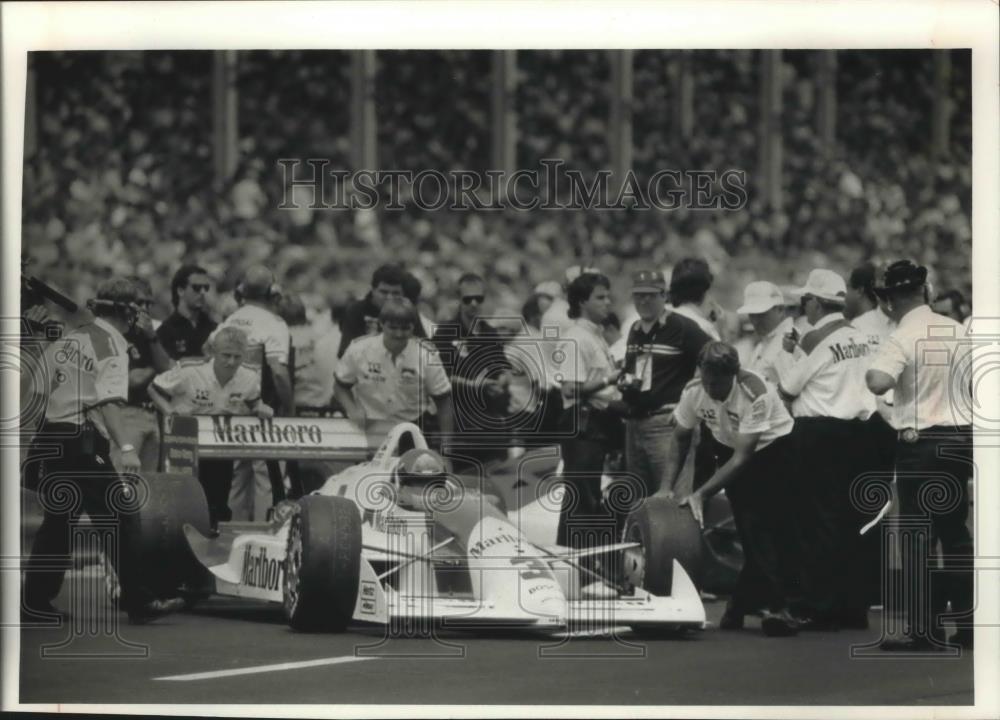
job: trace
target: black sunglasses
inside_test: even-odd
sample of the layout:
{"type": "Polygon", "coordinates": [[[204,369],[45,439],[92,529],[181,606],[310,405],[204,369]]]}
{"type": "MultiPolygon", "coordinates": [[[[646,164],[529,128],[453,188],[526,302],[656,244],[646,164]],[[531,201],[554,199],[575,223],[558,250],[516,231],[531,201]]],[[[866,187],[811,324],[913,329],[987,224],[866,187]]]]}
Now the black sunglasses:
{"type": "Polygon", "coordinates": [[[207,292],[211,289],[209,284],[203,284],[193,283],[188,286],[197,292],[207,292]]]}
{"type": "Polygon", "coordinates": [[[470,295],[468,296],[463,296],[461,299],[462,303],[467,305],[475,302],[481,305],[485,300],[485,295],[470,295]]]}

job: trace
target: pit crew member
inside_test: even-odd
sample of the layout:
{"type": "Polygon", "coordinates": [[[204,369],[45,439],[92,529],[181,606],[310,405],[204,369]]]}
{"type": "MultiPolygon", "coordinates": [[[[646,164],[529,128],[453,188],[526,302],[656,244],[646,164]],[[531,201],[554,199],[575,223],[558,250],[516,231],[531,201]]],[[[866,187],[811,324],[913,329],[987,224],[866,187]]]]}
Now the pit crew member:
{"type": "MultiPolygon", "coordinates": [[[[243,364],[248,347],[247,335],[240,329],[231,325],[219,329],[210,343],[212,357],[202,362],[180,365],[167,372],[157,376],[149,386],[149,396],[163,415],[242,415],[254,413],[263,418],[274,417],[273,409],[261,400],[261,375],[243,364]]],[[[232,520],[232,512],[228,504],[233,476],[233,461],[224,459],[200,459],[198,470],[198,476],[206,495],[212,528],[217,528],[218,522],[232,520]]]]}
{"type": "Polygon", "coordinates": [[[135,323],[139,313],[135,286],[126,278],[113,278],[103,283],[89,306],[94,317],[45,349],[50,381],[44,424],[32,442],[25,465],[25,485],[38,490],[44,513],[24,574],[24,608],[27,620],[54,615],[65,616],[51,604],[60,591],[65,570],[51,567],[52,557],[69,557],[71,528],[83,510],[92,517],[114,517],[118,523],[118,552],[109,553],[121,586],[120,605],[132,623],[141,623],[184,607],[181,598],[158,598],[140,581],[140,559],[135,555],[138,514],[128,511],[128,499],[138,492],[133,486],[141,463],[135,447],[127,442],[122,411],[129,387],[127,342],[123,336],[135,323]],[[121,460],[117,471],[111,460],[111,444],[117,445],[121,460]]]}
{"type": "Polygon", "coordinates": [[[174,275],[171,282],[171,295],[174,312],[160,324],[156,331],[161,343],[169,356],[175,360],[187,357],[201,357],[204,344],[218,325],[209,315],[207,299],[211,284],[207,271],[196,265],[183,265],[174,275]]]}
{"type": "Polygon", "coordinates": [[[674,411],[675,426],[668,461],[665,485],[672,486],[680,472],[690,447],[693,432],[700,422],[706,422],[720,443],[731,450],[730,456],[704,484],[682,500],[680,504],[689,506],[698,523],[703,526],[703,502],[708,495],[724,488],[731,505],[734,519],[742,542],[745,558],[735,589],[719,625],[726,630],[742,629],[745,615],[764,605],[761,628],[766,635],[781,636],[796,634],[797,626],[789,611],[786,584],[787,550],[794,536],[789,504],[790,435],[794,422],[775,391],[758,374],[741,369],[736,348],[713,340],[702,348],[698,361],[700,376],[687,384],[674,411]]]}
{"type": "MultiPolygon", "coordinates": [[[[341,323],[341,342],[337,355],[342,357],[352,342],[357,338],[368,335],[377,335],[381,330],[379,318],[381,309],[387,300],[400,300],[405,298],[404,290],[406,271],[398,264],[388,263],[376,268],[371,280],[371,289],[364,298],[351,304],[347,309],[341,323]]],[[[417,322],[413,331],[415,337],[427,338],[422,322],[417,322]]]]}
{"type": "Polygon", "coordinates": [[[803,354],[800,348],[793,346],[790,352],[786,352],[783,346],[784,337],[792,332],[793,320],[786,316],[783,296],[780,289],[772,283],[765,281],[748,283],[744,291],[744,301],[742,306],[738,308],[737,313],[747,316],[753,328],[756,341],[750,353],[747,369],[758,373],[775,386],[778,384],[780,374],[787,371],[803,354]]]}
{"type": "Polygon", "coordinates": [[[417,316],[412,303],[404,298],[384,302],[379,313],[380,334],[360,337],[352,343],[338,363],[335,375],[334,395],[352,421],[366,432],[372,445],[377,446],[391,427],[400,422],[421,422],[431,399],[436,405],[441,444],[447,444],[454,430],[452,388],[440,359],[430,344],[413,337],[417,316]]]}

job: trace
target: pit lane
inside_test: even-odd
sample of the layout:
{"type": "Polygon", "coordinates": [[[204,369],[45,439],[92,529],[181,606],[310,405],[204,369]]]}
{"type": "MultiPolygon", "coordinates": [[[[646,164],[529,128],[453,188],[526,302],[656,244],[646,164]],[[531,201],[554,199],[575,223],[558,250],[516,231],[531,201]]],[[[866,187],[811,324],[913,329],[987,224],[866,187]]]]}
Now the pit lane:
{"type": "MultiPolygon", "coordinates": [[[[931,655],[915,659],[872,652],[874,659],[851,658],[851,647],[878,642],[881,615],[871,612],[871,629],[805,634],[786,639],[763,638],[752,617],[745,632],[722,632],[712,628],[686,639],[642,641],[623,628],[619,635],[552,637],[513,634],[442,632],[437,639],[385,639],[384,628],[359,626],[342,635],[297,634],[286,627],[280,609],[228,598],[209,598],[195,609],[143,626],[128,626],[119,614],[118,639],[101,622],[97,582],[92,582],[81,613],[61,627],[20,629],[20,699],[22,703],[66,704],[89,703],[361,704],[642,705],[839,705],[957,705],[973,703],[973,659],[970,652],[958,657],[931,655]],[[107,653],[133,654],[129,657],[108,658],[107,653]]],[[[717,624],[724,603],[707,602],[708,620],[717,624]]],[[[58,606],[68,608],[72,604],[65,588],[58,606]]],[[[75,588],[72,572],[65,587],[75,588]]]]}

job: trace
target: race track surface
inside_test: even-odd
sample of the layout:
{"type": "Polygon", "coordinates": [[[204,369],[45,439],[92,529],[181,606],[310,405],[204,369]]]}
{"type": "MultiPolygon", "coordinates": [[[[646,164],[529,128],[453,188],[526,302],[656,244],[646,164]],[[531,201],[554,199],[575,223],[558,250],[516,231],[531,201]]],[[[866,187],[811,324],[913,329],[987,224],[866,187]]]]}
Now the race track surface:
{"type": "MultiPolygon", "coordinates": [[[[723,632],[714,627],[724,609],[721,601],[705,605],[713,627],[684,639],[642,641],[623,628],[618,635],[558,637],[443,632],[438,639],[385,639],[382,628],[361,626],[341,635],[304,635],[286,628],[279,608],[221,598],[207,600],[194,609],[144,626],[128,626],[123,615],[110,615],[121,622],[116,641],[113,626],[101,623],[94,593],[75,618],[62,627],[26,627],[21,630],[20,702],[25,703],[220,703],[401,704],[796,705],[957,705],[973,703],[973,656],[967,652],[956,658],[936,654],[907,659],[870,650],[865,658],[851,657],[851,648],[878,641],[882,618],[872,612],[870,630],[804,634],[783,640],[763,637],[753,617],[743,632],[723,632]]],[[[60,607],[72,604],[63,596],[60,607]]]]}

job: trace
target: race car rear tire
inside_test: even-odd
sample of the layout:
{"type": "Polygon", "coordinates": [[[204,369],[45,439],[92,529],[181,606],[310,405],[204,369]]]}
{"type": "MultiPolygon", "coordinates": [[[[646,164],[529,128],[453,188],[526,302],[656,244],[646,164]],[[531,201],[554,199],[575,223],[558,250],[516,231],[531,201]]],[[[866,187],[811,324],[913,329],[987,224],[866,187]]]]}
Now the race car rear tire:
{"type": "Polygon", "coordinates": [[[344,497],[309,495],[298,500],[299,509],[292,518],[289,530],[283,586],[283,605],[288,624],[295,630],[305,632],[343,632],[353,615],[359,586],[362,534],[360,517],[354,503],[344,497]]]}
{"type": "Polygon", "coordinates": [[[661,496],[652,496],[644,500],[643,504],[626,518],[624,529],[624,541],[629,542],[640,542],[642,549],[643,572],[640,586],[655,596],[670,596],[673,580],[673,559],[678,560],[695,585],[699,586],[702,569],[702,543],[700,530],[689,509],[678,505],[674,499],[661,496]]]}
{"type": "Polygon", "coordinates": [[[207,572],[196,559],[187,542],[183,529],[187,523],[203,534],[210,534],[208,506],[202,486],[196,477],[179,473],[144,473],[141,478],[145,496],[141,500],[137,511],[136,536],[123,551],[138,553],[141,583],[160,597],[175,595],[181,586],[200,587],[205,583],[207,572]]]}

